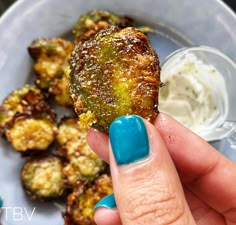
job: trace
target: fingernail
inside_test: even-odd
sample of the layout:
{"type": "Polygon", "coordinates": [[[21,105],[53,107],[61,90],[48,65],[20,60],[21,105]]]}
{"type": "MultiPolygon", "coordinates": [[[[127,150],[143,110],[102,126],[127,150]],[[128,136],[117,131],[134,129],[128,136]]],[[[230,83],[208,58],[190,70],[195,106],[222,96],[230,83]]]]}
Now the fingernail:
{"type": "Polygon", "coordinates": [[[3,200],[0,196],[0,209],[3,205],[3,200]]]}
{"type": "Polygon", "coordinates": [[[114,120],[109,129],[110,141],[113,153],[117,163],[117,165],[123,165],[133,163],[145,158],[149,155],[149,142],[146,127],[141,117],[131,115],[129,116],[124,116],[114,120]]]}
{"type": "Polygon", "coordinates": [[[116,208],[116,204],[114,196],[114,194],[110,194],[112,195],[109,195],[102,199],[94,206],[94,210],[95,210],[100,207],[103,207],[111,209],[116,208]]]}

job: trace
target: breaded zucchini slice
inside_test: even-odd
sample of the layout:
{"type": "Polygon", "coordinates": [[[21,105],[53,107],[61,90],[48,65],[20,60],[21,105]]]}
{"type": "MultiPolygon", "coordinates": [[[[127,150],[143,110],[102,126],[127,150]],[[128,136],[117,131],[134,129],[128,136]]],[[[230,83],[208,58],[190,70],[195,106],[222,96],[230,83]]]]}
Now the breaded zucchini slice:
{"type": "Polygon", "coordinates": [[[75,42],[83,41],[87,40],[95,35],[98,31],[109,28],[110,26],[114,25],[122,28],[130,26],[134,26],[134,24],[133,20],[127,17],[123,16],[119,16],[107,11],[99,10],[92,10],[82,15],[77,22],[72,32],[74,36],[75,42]]]}
{"type": "Polygon", "coordinates": [[[61,146],[65,145],[68,142],[73,139],[77,139],[79,140],[81,138],[85,140],[87,132],[81,132],[81,130],[78,122],[79,120],[78,118],[70,117],[64,117],[66,118],[62,118],[58,126],[58,132],[56,138],[57,143],[61,146]]]}
{"type": "Polygon", "coordinates": [[[69,187],[73,187],[82,182],[87,181],[91,182],[97,177],[106,169],[107,165],[97,154],[93,152],[91,148],[88,146],[86,138],[87,134],[87,129],[81,128],[79,122],[78,118],[63,118],[59,125],[58,129],[58,133],[56,139],[59,145],[61,145],[59,151],[60,155],[64,156],[67,160],[63,168],[63,172],[66,182],[69,187]]]}
{"type": "Polygon", "coordinates": [[[18,151],[23,152],[30,150],[47,150],[50,145],[55,139],[55,138],[57,131],[57,127],[55,123],[49,120],[41,118],[41,119],[34,118],[31,116],[26,115],[22,115],[14,118],[13,123],[6,130],[6,136],[9,142],[13,145],[14,149],[18,151]]]}
{"type": "Polygon", "coordinates": [[[59,197],[63,195],[65,188],[63,176],[62,171],[62,163],[60,159],[54,156],[50,155],[44,155],[46,156],[33,157],[28,160],[25,164],[22,170],[21,174],[21,178],[24,189],[27,194],[33,199],[43,200],[47,200],[59,197]]]}
{"type": "Polygon", "coordinates": [[[58,78],[57,78],[54,80],[52,82],[49,88],[48,92],[52,95],[53,95],[55,100],[59,105],[72,108],[73,106],[72,100],[70,94],[70,71],[69,64],[64,70],[62,77],[58,78]]]}
{"type": "Polygon", "coordinates": [[[131,27],[120,29],[116,27],[110,27],[109,29],[98,32],[95,37],[76,45],[73,51],[70,62],[71,72],[71,94],[75,109],[78,115],[90,111],[94,114],[97,121],[93,126],[100,131],[108,133],[108,127],[115,118],[125,115],[131,114],[135,114],[143,117],[150,121],[154,120],[158,112],[158,92],[160,84],[160,69],[158,56],[151,47],[146,36],[135,28],[131,27]]]}
{"type": "Polygon", "coordinates": [[[7,128],[12,122],[15,116],[18,115],[22,115],[22,114],[30,116],[34,118],[41,118],[46,119],[50,121],[55,121],[56,117],[56,115],[47,102],[46,103],[45,97],[41,90],[31,85],[26,85],[14,91],[7,96],[0,107],[0,135],[4,135],[7,128]]]}
{"type": "Polygon", "coordinates": [[[66,182],[69,187],[73,187],[80,183],[84,181],[88,181],[91,182],[96,178],[107,168],[107,164],[95,153],[91,149],[86,142],[80,139],[73,139],[69,141],[63,146],[63,150],[66,152],[66,156],[69,161],[65,164],[63,168],[63,172],[66,182]]]}
{"type": "Polygon", "coordinates": [[[65,225],[95,225],[94,218],[93,220],[94,214],[94,205],[104,197],[110,194],[112,194],[113,190],[112,189],[112,184],[110,176],[104,174],[97,178],[94,184],[88,188],[86,188],[79,186],[79,188],[75,189],[74,189],[73,193],[70,194],[67,199],[67,203],[66,212],[64,216],[65,221],[65,225]]]}
{"type": "Polygon", "coordinates": [[[41,38],[32,42],[32,44],[28,47],[28,51],[31,56],[35,61],[33,68],[37,75],[36,83],[39,88],[48,90],[50,87],[52,82],[57,78],[62,78],[65,70],[68,65],[68,60],[70,56],[73,46],[70,42],[61,38],[55,38],[47,39],[41,38]]]}

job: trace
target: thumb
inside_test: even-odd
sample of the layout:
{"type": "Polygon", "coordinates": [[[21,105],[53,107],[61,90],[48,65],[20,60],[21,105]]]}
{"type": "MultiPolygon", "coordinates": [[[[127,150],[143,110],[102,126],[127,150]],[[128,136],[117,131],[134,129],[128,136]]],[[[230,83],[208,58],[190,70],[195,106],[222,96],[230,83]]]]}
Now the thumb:
{"type": "Polygon", "coordinates": [[[113,122],[110,128],[110,153],[109,151],[111,173],[112,175],[115,199],[120,216],[123,225],[156,224],[169,224],[194,225],[195,223],[188,207],[178,175],[166,147],[156,129],[153,125],[139,117],[135,116],[125,116],[117,119],[113,122]]]}

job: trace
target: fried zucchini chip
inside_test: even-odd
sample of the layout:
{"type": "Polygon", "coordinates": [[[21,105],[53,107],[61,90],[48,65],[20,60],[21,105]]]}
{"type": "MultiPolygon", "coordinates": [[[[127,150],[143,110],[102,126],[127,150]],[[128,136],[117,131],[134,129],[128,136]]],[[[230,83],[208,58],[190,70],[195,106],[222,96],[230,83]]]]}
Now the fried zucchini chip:
{"type": "Polygon", "coordinates": [[[65,71],[68,66],[68,60],[70,56],[73,46],[70,42],[61,38],[55,38],[47,39],[41,38],[32,42],[32,44],[28,47],[28,51],[30,55],[35,61],[35,63],[33,67],[35,71],[38,76],[36,82],[36,83],[39,88],[48,90],[52,82],[57,78],[62,78],[65,71]]]}
{"type": "Polygon", "coordinates": [[[125,115],[132,114],[140,115],[150,121],[154,120],[158,112],[158,92],[160,84],[160,69],[158,57],[150,45],[146,36],[135,28],[130,27],[122,29],[115,27],[110,27],[109,29],[98,32],[95,37],[76,45],[71,56],[70,64],[71,70],[71,94],[75,109],[78,115],[90,111],[94,114],[97,121],[93,126],[100,131],[108,133],[108,127],[115,118],[125,115]]]}
{"type": "Polygon", "coordinates": [[[106,11],[98,10],[94,10],[86,13],[81,16],[72,32],[74,35],[75,42],[78,42],[87,40],[95,35],[98,31],[109,28],[110,26],[114,25],[119,27],[122,28],[130,26],[134,26],[134,24],[133,20],[128,17],[123,16],[123,17],[115,15],[116,14],[106,11]]]}
{"type": "Polygon", "coordinates": [[[94,153],[87,143],[79,139],[72,139],[72,140],[66,143],[63,147],[63,148],[66,152],[67,157],[70,161],[64,165],[63,169],[63,173],[67,182],[68,186],[73,187],[82,182],[86,180],[90,182],[94,180],[98,175],[106,169],[107,165],[96,153],[94,153]]]}
{"type": "Polygon", "coordinates": [[[79,183],[86,181],[92,182],[96,178],[106,169],[107,165],[97,154],[93,152],[91,148],[88,146],[86,138],[87,134],[87,129],[81,128],[78,122],[78,118],[63,118],[58,128],[58,133],[56,139],[58,143],[62,146],[59,150],[59,154],[65,157],[68,161],[63,168],[63,172],[66,182],[69,187],[75,187],[79,183]]]}
{"type": "Polygon", "coordinates": [[[60,78],[56,78],[56,79],[52,81],[51,85],[48,90],[50,94],[54,96],[55,100],[59,105],[72,108],[73,105],[72,100],[70,96],[70,86],[69,88],[70,82],[70,71],[69,64],[64,71],[62,77],[60,78]]]}
{"type": "Polygon", "coordinates": [[[39,89],[34,86],[30,85],[25,85],[25,86],[14,91],[7,96],[0,107],[0,135],[4,135],[6,131],[7,128],[13,123],[14,117],[19,116],[23,114],[32,117],[36,119],[43,119],[54,122],[56,119],[56,115],[49,105],[45,100],[45,96],[43,94],[39,89]]]}
{"type": "Polygon", "coordinates": [[[25,164],[22,170],[21,174],[21,178],[23,186],[25,191],[32,199],[43,200],[47,200],[56,198],[62,196],[65,190],[64,180],[62,172],[62,163],[60,159],[54,156],[45,155],[47,156],[34,157],[30,158],[25,164]]]}
{"type": "Polygon", "coordinates": [[[56,140],[61,147],[71,140],[76,139],[85,139],[86,137],[87,132],[81,132],[81,130],[78,122],[79,120],[78,118],[68,117],[64,117],[66,118],[62,118],[58,126],[58,132],[56,138],[56,140]]]}
{"type": "Polygon", "coordinates": [[[113,190],[112,189],[112,184],[110,176],[104,174],[97,178],[94,184],[88,188],[85,188],[80,186],[73,191],[74,192],[70,194],[67,199],[67,203],[66,212],[64,216],[65,221],[65,225],[95,225],[94,218],[93,220],[94,214],[94,209],[93,209],[96,203],[106,196],[110,194],[112,194],[113,190]]]}
{"type": "Polygon", "coordinates": [[[11,143],[15,150],[22,152],[24,152],[30,150],[47,150],[50,145],[54,140],[56,135],[57,129],[57,127],[55,123],[49,120],[45,119],[36,119],[27,115],[22,115],[14,118],[14,120],[11,126],[9,126],[6,130],[6,136],[9,142],[11,142],[11,143]]]}

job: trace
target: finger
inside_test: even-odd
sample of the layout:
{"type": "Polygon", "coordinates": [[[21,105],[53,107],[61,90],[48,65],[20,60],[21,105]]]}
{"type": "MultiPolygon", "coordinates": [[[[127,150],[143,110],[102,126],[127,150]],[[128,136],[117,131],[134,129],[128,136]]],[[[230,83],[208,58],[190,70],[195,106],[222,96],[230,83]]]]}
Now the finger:
{"type": "Polygon", "coordinates": [[[97,225],[119,225],[123,224],[121,222],[119,213],[117,209],[115,200],[114,195],[115,194],[110,194],[112,195],[109,195],[104,198],[97,203],[94,208],[95,210],[95,215],[94,219],[97,225]]]}
{"type": "Polygon", "coordinates": [[[100,207],[95,211],[95,215],[94,219],[97,225],[122,225],[119,215],[119,214],[118,210],[110,209],[104,207],[100,207]]]}
{"type": "Polygon", "coordinates": [[[204,225],[208,224],[221,225],[226,225],[224,218],[224,217],[212,208],[202,201],[196,196],[187,188],[185,186],[184,191],[187,202],[189,206],[194,219],[197,225],[204,225]]]}
{"type": "MultiPolygon", "coordinates": [[[[199,176],[204,169],[206,163],[206,159],[211,160],[208,154],[203,154],[203,157],[199,161],[199,151],[208,152],[205,148],[206,143],[200,138],[181,125],[173,119],[168,116],[161,113],[156,120],[154,124],[159,131],[162,137],[170,152],[171,156],[174,160],[183,181],[187,182],[195,177],[199,176]],[[184,151],[179,151],[179,149],[184,149],[184,151]],[[204,162],[202,166],[201,161],[204,162]]],[[[228,210],[219,209],[218,205],[222,206],[226,206],[226,204],[222,204],[222,200],[229,187],[234,187],[233,183],[227,187],[228,188],[223,187],[223,195],[218,193],[214,187],[216,185],[208,184],[206,185],[212,194],[214,200],[219,199],[213,204],[210,205],[221,212],[225,212],[227,218],[232,221],[235,220],[235,210],[233,210],[234,206],[233,207],[227,206],[228,210]],[[216,195],[219,198],[215,198],[216,195]]],[[[94,150],[99,154],[103,153],[104,160],[108,158],[108,145],[106,140],[105,145],[100,149],[104,149],[101,151],[99,151],[99,143],[95,145],[94,150]]],[[[211,202],[204,196],[208,194],[206,193],[200,196],[203,200],[209,204],[211,202]]],[[[215,181],[218,183],[224,180],[220,178],[215,181]]],[[[207,145],[207,149],[209,147],[214,151],[211,146],[207,145]]],[[[90,135],[90,139],[95,139],[91,137],[94,135],[90,135]]],[[[232,164],[227,161],[226,164],[232,164]]],[[[197,193],[199,191],[195,188],[197,193]]],[[[231,193],[230,198],[233,197],[231,193]]],[[[228,179],[230,183],[231,179],[228,179]]]]}
{"type": "Polygon", "coordinates": [[[166,115],[160,114],[154,123],[155,126],[160,133],[166,145],[178,171],[180,175],[181,180],[200,198],[212,207],[225,215],[228,224],[236,224],[236,198],[235,194],[236,180],[236,165],[225,157],[202,139],[193,133],[173,119],[166,115]]]}
{"type": "Polygon", "coordinates": [[[173,224],[190,225],[195,224],[185,199],[181,184],[173,163],[160,136],[154,126],[147,122],[144,123],[140,117],[134,116],[127,116],[116,119],[110,127],[110,141],[112,149],[109,150],[111,172],[113,181],[113,186],[118,210],[119,210],[121,220],[123,225],[150,224],[173,224]]]}
{"type": "MultiPolygon", "coordinates": [[[[184,188],[184,191],[187,202],[189,206],[194,219],[197,225],[204,225],[208,224],[221,225],[226,225],[225,221],[223,216],[210,207],[205,203],[195,196],[188,188],[184,188]]],[[[95,211],[95,220],[96,224],[101,225],[121,225],[121,222],[118,210],[114,209],[106,208],[107,206],[110,207],[109,203],[105,202],[100,205],[104,206],[95,211]]]]}
{"type": "Polygon", "coordinates": [[[96,130],[97,129],[90,128],[87,135],[87,141],[89,145],[93,150],[94,151],[104,160],[108,163],[109,161],[109,153],[108,148],[109,144],[109,140],[107,135],[103,133],[96,130]]]}

